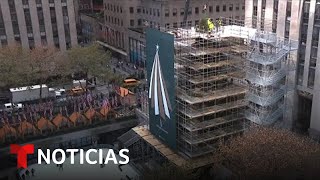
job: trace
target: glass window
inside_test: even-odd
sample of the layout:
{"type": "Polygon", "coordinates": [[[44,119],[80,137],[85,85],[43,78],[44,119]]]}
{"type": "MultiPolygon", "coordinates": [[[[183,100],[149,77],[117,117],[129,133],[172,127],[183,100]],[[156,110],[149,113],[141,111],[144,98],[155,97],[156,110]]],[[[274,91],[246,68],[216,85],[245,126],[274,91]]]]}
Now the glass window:
{"type": "Polygon", "coordinates": [[[199,14],[199,7],[195,7],[195,14],[199,14]]]}
{"type": "Polygon", "coordinates": [[[229,11],[233,11],[233,4],[230,4],[229,7],[229,11]]]}
{"type": "Polygon", "coordinates": [[[225,13],[226,9],[226,5],[223,5],[223,10],[225,13]]]}
{"type": "Polygon", "coordinates": [[[132,18],[130,21],[130,26],[134,26],[134,20],[132,18]]]}
{"type": "Polygon", "coordinates": [[[298,85],[302,85],[303,80],[304,66],[303,65],[299,65],[298,68],[298,77],[297,81],[298,85]]]}
{"type": "Polygon", "coordinates": [[[132,7],[130,7],[129,10],[131,14],[134,13],[134,8],[132,7]]]}
{"type": "Polygon", "coordinates": [[[180,11],[180,15],[183,16],[185,12],[184,13],[184,8],[181,8],[180,11]]]}
{"type": "Polygon", "coordinates": [[[177,10],[178,9],[174,8],[173,9],[172,15],[175,16],[177,15],[177,10]]]}
{"type": "Polygon", "coordinates": [[[177,22],[176,22],[174,23],[173,24],[173,28],[177,28],[177,22]]]}
{"type": "Polygon", "coordinates": [[[309,68],[308,82],[308,86],[309,88],[313,88],[314,87],[315,73],[315,69],[313,68],[309,68]]]}
{"type": "Polygon", "coordinates": [[[220,12],[220,8],[218,4],[216,7],[216,12],[220,12]]]}
{"type": "Polygon", "coordinates": [[[236,5],[236,11],[239,11],[240,7],[240,4],[238,2],[236,5]]]}
{"type": "Polygon", "coordinates": [[[169,17],[169,9],[165,9],[165,17],[169,17]]]}

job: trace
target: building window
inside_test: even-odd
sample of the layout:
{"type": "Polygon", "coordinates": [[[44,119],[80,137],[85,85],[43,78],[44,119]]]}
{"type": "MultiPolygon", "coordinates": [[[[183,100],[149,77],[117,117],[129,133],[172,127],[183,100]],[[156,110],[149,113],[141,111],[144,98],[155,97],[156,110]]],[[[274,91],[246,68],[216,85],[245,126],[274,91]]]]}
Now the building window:
{"type": "Polygon", "coordinates": [[[233,11],[233,4],[230,4],[229,7],[229,11],[233,11]]]}
{"type": "Polygon", "coordinates": [[[188,21],[188,27],[191,27],[192,25],[192,21],[188,21]]]}
{"type": "Polygon", "coordinates": [[[169,9],[165,9],[165,17],[169,17],[169,9]]]}
{"type": "Polygon", "coordinates": [[[226,5],[223,5],[223,12],[226,12],[226,5]]]}
{"type": "Polygon", "coordinates": [[[237,5],[236,3],[236,11],[239,11],[240,7],[240,6],[239,2],[237,5]]]}
{"type": "Polygon", "coordinates": [[[199,14],[199,8],[197,7],[195,7],[195,14],[199,14]]]}
{"type": "Polygon", "coordinates": [[[192,13],[192,8],[189,8],[188,11],[188,15],[191,15],[192,13]]]}
{"type": "Polygon", "coordinates": [[[174,8],[173,9],[172,15],[175,16],[177,15],[177,10],[178,9],[174,8]]]}
{"type": "Polygon", "coordinates": [[[161,10],[157,9],[157,16],[160,17],[160,11],[161,10]]]}
{"type": "Polygon", "coordinates": [[[141,12],[141,8],[139,6],[137,9],[137,13],[140,14],[141,12]]]}
{"type": "Polygon", "coordinates": [[[184,8],[181,8],[180,11],[180,15],[183,16],[185,12],[184,13],[184,8]]]}
{"type": "Polygon", "coordinates": [[[29,5],[28,0],[22,0],[22,4],[24,5],[28,5],[28,3],[29,5]]]}
{"type": "Polygon", "coordinates": [[[173,28],[177,28],[178,26],[177,27],[177,22],[176,22],[174,23],[173,24],[173,28]]]}
{"type": "Polygon", "coordinates": [[[7,39],[1,39],[1,45],[3,46],[7,46],[8,44],[7,39]]]}
{"type": "Polygon", "coordinates": [[[302,85],[303,83],[303,78],[304,70],[304,66],[303,65],[299,65],[298,68],[298,74],[297,83],[298,85],[302,85]]]}
{"type": "Polygon", "coordinates": [[[134,12],[134,8],[132,7],[130,7],[129,10],[132,15],[134,12]]]}
{"type": "Polygon", "coordinates": [[[196,26],[199,25],[199,20],[196,20],[195,23],[196,26]]]}
{"type": "Polygon", "coordinates": [[[309,88],[313,88],[314,87],[315,73],[315,69],[313,68],[309,68],[308,81],[308,86],[309,88]]]}
{"type": "Polygon", "coordinates": [[[130,21],[130,26],[134,26],[134,20],[132,18],[130,21]]]}
{"type": "Polygon", "coordinates": [[[213,11],[213,6],[209,6],[209,12],[212,13],[213,11]]]}
{"type": "Polygon", "coordinates": [[[216,12],[220,12],[220,8],[218,4],[216,7],[216,12]]]}

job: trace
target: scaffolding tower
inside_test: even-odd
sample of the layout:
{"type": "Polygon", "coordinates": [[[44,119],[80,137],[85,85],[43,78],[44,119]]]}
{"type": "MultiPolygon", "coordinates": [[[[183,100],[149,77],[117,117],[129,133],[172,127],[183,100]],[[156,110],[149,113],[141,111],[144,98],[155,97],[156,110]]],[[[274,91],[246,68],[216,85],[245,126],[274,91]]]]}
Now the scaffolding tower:
{"type": "Polygon", "coordinates": [[[219,143],[242,133],[250,123],[254,123],[262,125],[269,125],[275,122],[282,117],[285,109],[285,103],[284,98],[287,90],[286,79],[290,66],[288,62],[290,51],[295,50],[290,41],[284,39],[278,38],[276,34],[244,26],[244,21],[237,20],[226,18],[220,18],[222,24],[210,32],[206,32],[197,27],[188,29],[184,28],[166,29],[167,32],[175,35],[175,69],[176,83],[177,139],[177,143],[180,151],[189,157],[194,158],[214,151],[219,143]]]}

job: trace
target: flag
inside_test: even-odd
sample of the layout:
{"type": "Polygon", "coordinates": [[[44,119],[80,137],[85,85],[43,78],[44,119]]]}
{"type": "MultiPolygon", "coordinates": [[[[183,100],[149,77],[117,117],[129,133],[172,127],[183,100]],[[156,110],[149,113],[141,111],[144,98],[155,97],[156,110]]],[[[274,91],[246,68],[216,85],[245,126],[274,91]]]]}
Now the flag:
{"type": "Polygon", "coordinates": [[[19,114],[18,115],[18,120],[20,124],[21,122],[21,118],[19,114]]]}
{"type": "Polygon", "coordinates": [[[91,93],[89,93],[86,98],[88,102],[91,102],[93,99],[91,93]]]}
{"type": "Polygon", "coordinates": [[[23,112],[23,117],[26,121],[27,119],[25,112],[24,114],[23,112]]]}
{"type": "Polygon", "coordinates": [[[68,116],[68,111],[66,106],[64,106],[64,109],[67,116],[68,116]]]}
{"type": "Polygon", "coordinates": [[[74,112],[76,112],[77,108],[76,104],[73,105],[74,109],[74,112]]]}

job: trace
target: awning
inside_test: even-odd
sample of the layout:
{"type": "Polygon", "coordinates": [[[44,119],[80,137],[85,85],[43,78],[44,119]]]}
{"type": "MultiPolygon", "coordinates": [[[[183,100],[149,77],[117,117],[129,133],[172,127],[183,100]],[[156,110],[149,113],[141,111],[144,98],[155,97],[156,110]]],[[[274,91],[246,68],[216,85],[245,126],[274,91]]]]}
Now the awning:
{"type": "Polygon", "coordinates": [[[106,43],[99,41],[96,42],[99,43],[99,44],[112,50],[113,51],[117,52],[125,56],[127,56],[127,53],[124,51],[110,45],[106,43]]]}

